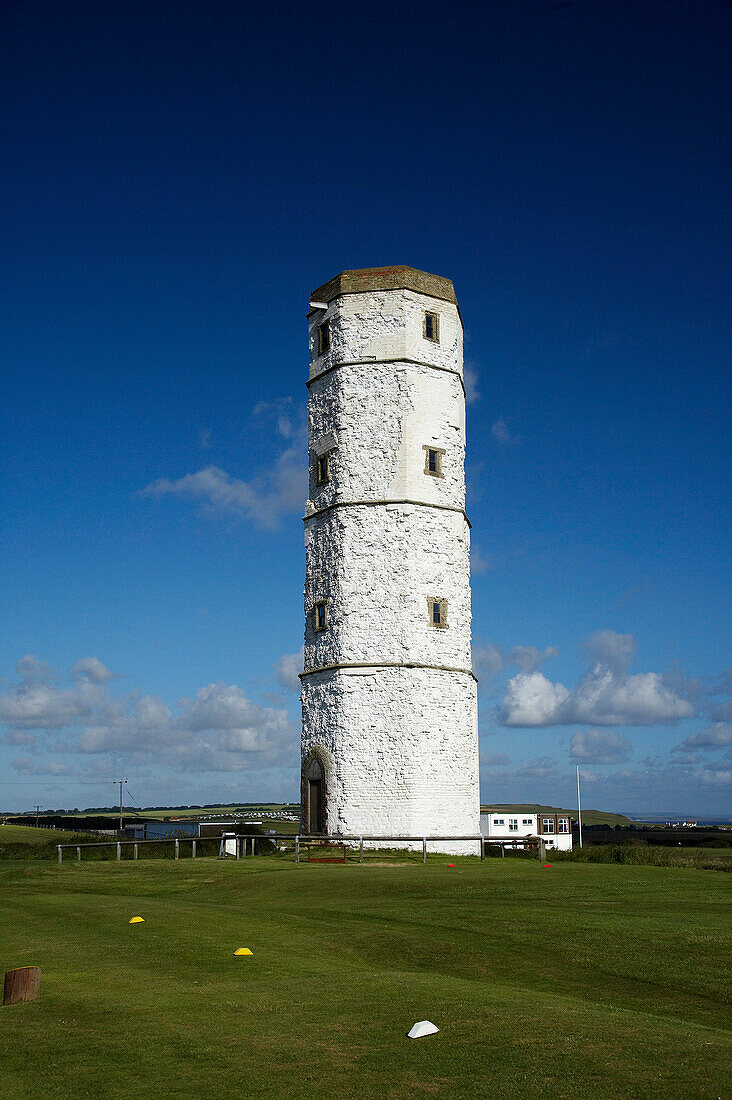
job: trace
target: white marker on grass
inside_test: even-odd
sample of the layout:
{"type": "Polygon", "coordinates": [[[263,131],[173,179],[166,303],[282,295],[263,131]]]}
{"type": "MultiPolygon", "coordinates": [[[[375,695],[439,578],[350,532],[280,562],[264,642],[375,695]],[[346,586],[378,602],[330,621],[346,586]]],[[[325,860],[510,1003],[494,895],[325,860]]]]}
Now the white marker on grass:
{"type": "Polygon", "coordinates": [[[415,1023],[408,1033],[408,1037],[413,1038],[417,1038],[436,1033],[440,1030],[431,1021],[425,1020],[415,1023]]]}

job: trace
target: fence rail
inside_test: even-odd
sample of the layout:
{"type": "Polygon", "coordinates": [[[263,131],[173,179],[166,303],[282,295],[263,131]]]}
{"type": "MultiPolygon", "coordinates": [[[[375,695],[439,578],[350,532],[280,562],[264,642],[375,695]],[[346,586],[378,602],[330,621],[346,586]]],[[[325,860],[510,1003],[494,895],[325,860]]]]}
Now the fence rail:
{"type": "Polygon", "coordinates": [[[191,857],[196,858],[198,841],[219,841],[222,847],[225,840],[234,841],[236,859],[247,856],[248,842],[251,842],[251,856],[256,855],[257,840],[284,841],[294,844],[295,862],[300,862],[300,848],[305,847],[346,845],[351,846],[359,845],[359,862],[363,862],[364,845],[387,842],[405,842],[411,845],[422,845],[422,863],[427,863],[427,847],[429,843],[474,842],[480,844],[480,860],[484,859],[485,839],[482,835],[434,836],[375,835],[317,834],[271,834],[225,834],[221,836],[203,837],[157,838],[56,845],[58,862],[62,864],[65,850],[76,850],[77,863],[82,861],[82,850],[94,848],[116,848],[116,860],[121,861],[123,847],[133,848],[133,859],[137,860],[140,844],[174,845],[174,858],[179,859],[181,842],[192,844],[191,857]]]}

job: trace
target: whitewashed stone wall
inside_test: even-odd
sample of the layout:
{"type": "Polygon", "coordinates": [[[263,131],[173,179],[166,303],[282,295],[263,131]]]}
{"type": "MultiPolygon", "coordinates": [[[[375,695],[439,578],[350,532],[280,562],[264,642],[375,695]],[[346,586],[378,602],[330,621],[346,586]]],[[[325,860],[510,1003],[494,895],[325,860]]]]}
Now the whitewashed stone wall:
{"type": "Polygon", "coordinates": [[[462,380],[462,326],[455,304],[407,289],[341,294],[311,317],[311,375],[309,408],[310,496],[305,509],[306,585],[305,676],[302,681],[303,761],[317,748],[326,769],[326,828],[329,833],[432,835],[479,833],[477,693],[471,670],[469,560],[470,529],[464,514],[465,407],[462,380]],[[425,309],[439,314],[441,340],[437,345],[422,336],[425,309]],[[444,451],[440,479],[425,473],[425,446],[444,451]],[[427,600],[447,599],[447,627],[432,626],[427,600]],[[331,482],[316,485],[316,456],[330,451],[331,482]],[[329,625],[326,631],[314,631],[313,608],[319,600],[327,600],[329,625]],[[317,326],[329,320],[332,348],[317,358],[317,326]],[[313,671],[332,665],[363,666],[313,671]]]}

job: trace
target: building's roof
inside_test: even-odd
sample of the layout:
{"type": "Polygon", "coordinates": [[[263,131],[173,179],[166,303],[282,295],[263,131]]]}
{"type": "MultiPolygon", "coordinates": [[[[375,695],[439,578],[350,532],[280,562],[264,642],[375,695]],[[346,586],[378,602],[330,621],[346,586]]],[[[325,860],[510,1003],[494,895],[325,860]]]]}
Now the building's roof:
{"type": "Polygon", "coordinates": [[[385,267],[343,271],[311,293],[311,301],[327,303],[339,295],[381,290],[408,289],[456,304],[457,302],[453,285],[449,279],[406,266],[391,266],[385,267]]]}

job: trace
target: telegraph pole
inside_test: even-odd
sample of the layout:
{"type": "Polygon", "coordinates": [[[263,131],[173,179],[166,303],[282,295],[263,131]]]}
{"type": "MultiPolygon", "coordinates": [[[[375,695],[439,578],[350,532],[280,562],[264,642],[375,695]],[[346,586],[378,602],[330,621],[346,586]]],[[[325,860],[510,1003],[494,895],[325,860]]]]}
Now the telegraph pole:
{"type": "Polygon", "coordinates": [[[119,784],[120,790],[120,811],[119,830],[121,834],[123,825],[123,786],[127,783],[127,779],[120,779],[113,782],[116,784],[114,785],[119,784]]]}
{"type": "Polygon", "coordinates": [[[580,786],[580,780],[579,763],[577,766],[577,785],[578,807],[579,833],[579,847],[582,848],[582,830],[581,809],[580,786]]]}
{"type": "Polygon", "coordinates": [[[36,828],[38,827],[39,823],[39,814],[41,809],[41,805],[40,804],[36,804],[35,806],[36,814],[35,824],[36,828]]]}

